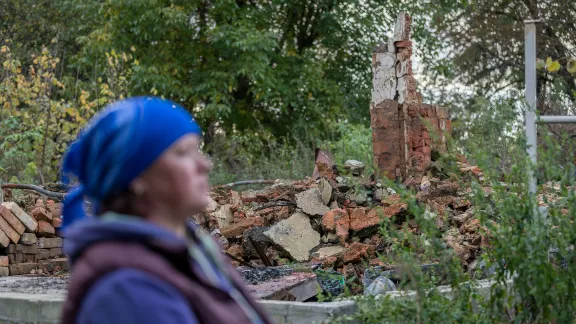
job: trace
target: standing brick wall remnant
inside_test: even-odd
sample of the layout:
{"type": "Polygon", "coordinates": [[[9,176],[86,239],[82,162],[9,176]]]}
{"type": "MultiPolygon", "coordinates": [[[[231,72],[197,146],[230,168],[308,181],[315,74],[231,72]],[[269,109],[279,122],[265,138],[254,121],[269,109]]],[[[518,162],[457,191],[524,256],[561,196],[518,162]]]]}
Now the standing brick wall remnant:
{"type": "Polygon", "coordinates": [[[407,179],[411,176],[417,177],[430,167],[432,150],[444,151],[446,147],[445,134],[450,132],[451,126],[449,117],[445,109],[434,105],[423,104],[421,95],[417,90],[417,82],[413,76],[412,65],[412,43],[410,39],[411,19],[407,13],[400,13],[394,29],[394,35],[390,41],[374,48],[372,57],[373,77],[373,86],[370,110],[374,160],[382,174],[392,179],[400,178],[407,179]],[[433,142],[431,132],[439,136],[437,141],[433,142]]]}

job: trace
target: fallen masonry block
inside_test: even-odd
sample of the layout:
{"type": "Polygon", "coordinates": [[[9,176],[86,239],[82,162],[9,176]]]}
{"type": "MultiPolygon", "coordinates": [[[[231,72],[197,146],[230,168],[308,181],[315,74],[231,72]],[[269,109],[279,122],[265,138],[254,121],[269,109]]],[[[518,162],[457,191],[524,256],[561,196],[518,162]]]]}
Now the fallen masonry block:
{"type": "Polygon", "coordinates": [[[52,272],[67,271],[69,270],[69,266],[68,259],[66,258],[58,258],[54,259],[51,259],[39,261],[39,268],[43,270],[43,272],[48,272],[48,273],[52,272]]]}
{"type": "Polygon", "coordinates": [[[222,235],[227,238],[231,238],[243,235],[244,231],[250,228],[257,226],[263,226],[263,218],[258,216],[253,217],[248,217],[236,223],[231,224],[231,225],[224,228],[220,229],[222,235]]]}
{"type": "Polygon", "coordinates": [[[277,245],[283,249],[288,253],[296,260],[301,262],[308,261],[310,254],[310,250],[319,245],[320,241],[320,234],[313,229],[307,216],[302,213],[297,212],[289,218],[280,222],[264,233],[268,237],[277,245]]]}
{"type": "Polygon", "coordinates": [[[2,232],[0,232],[0,246],[4,247],[8,247],[10,244],[10,239],[2,232]]]}
{"type": "Polygon", "coordinates": [[[30,216],[21,209],[16,203],[12,202],[5,202],[1,205],[7,208],[22,222],[26,229],[26,231],[33,233],[37,230],[38,226],[37,222],[30,216]]]}
{"type": "Polygon", "coordinates": [[[19,219],[6,207],[2,205],[0,205],[0,214],[3,219],[19,234],[22,235],[24,232],[26,228],[25,227],[19,219]]]}
{"type": "Polygon", "coordinates": [[[341,246],[329,246],[327,247],[323,247],[319,249],[315,252],[313,254],[314,257],[318,257],[319,259],[323,259],[328,257],[335,256],[341,254],[346,251],[346,248],[345,248],[341,246]]]}
{"type": "Polygon", "coordinates": [[[28,245],[18,244],[14,247],[16,247],[16,252],[18,252],[26,254],[36,254],[38,253],[38,249],[37,245],[28,245]]]}
{"type": "Polygon", "coordinates": [[[39,238],[37,242],[37,247],[42,249],[55,248],[61,248],[63,244],[63,242],[62,238],[39,238]]]}
{"type": "Polygon", "coordinates": [[[43,237],[54,237],[56,233],[55,228],[51,225],[52,224],[45,221],[41,220],[39,221],[38,222],[38,228],[37,235],[43,237]]]}
{"type": "Polygon", "coordinates": [[[19,242],[18,243],[26,245],[35,245],[37,242],[37,238],[35,234],[31,233],[23,233],[21,237],[19,242]]]}
{"type": "Polygon", "coordinates": [[[53,248],[49,249],[49,254],[50,258],[56,258],[62,256],[63,254],[62,248],[53,248]]]}
{"type": "Polygon", "coordinates": [[[323,216],[322,223],[323,227],[329,231],[335,231],[340,240],[342,244],[345,242],[348,237],[349,233],[350,219],[349,215],[347,211],[343,209],[334,209],[329,211],[323,216]]]}
{"type": "Polygon", "coordinates": [[[35,270],[39,268],[39,264],[37,263],[16,263],[18,264],[13,264],[9,266],[9,274],[12,275],[21,275],[28,274],[33,270],[35,270]]]}
{"type": "Polygon", "coordinates": [[[288,275],[255,285],[247,285],[248,289],[257,299],[272,300],[305,301],[317,295],[320,290],[314,273],[304,272],[296,272],[288,275]]]}
{"type": "Polygon", "coordinates": [[[43,260],[50,259],[50,250],[48,249],[38,249],[37,258],[37,260],[43,260]]]}
{"type": "Polygon", "coordinates": [[[38,256],[34,254],[23,254],[23,263],[33,263],[38,261],[38,256]]]}
{"type": "Polygon", "coordinates": [[[45,208],[38,206],[39,207],[34,207],[31,212],[31,215],[38,221],[43,221],[51,223],[53,218],[53,217],[45,208]]]}
{"type": "Polygon", "coordinates": [[[311,215],[315,215],[322,216],[330,210],[326,205],[322,199],[320,191],[316,188],[312,188],[296,195],[296,201],[298,208],[302,209],[305,214],[311,215]]]}
{"type": "Polygon", "coordinates": [[[8,224],[4,218],[0,217],[0,230],[4,232],[10,239],[13,243],[17,243],[20,239],[20,235],[8,224]]]}

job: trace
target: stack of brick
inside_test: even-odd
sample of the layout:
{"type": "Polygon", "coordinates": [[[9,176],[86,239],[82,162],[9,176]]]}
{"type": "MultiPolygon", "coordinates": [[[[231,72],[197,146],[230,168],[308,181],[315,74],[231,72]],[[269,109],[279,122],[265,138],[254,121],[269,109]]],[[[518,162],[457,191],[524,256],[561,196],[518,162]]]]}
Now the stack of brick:
{"type": "Polygon", "coordinates": [[[5,202],[0,205],[0,245],[3,249],[3,253],[0,252],[0,276],[29,274],[30,273],[50,273],[67,269],[67,262],[63,255],[62,249],[63,239],[57,236],[57,229],[61,227],[61,205],[49,200],[45,206],[43,200],[38,200],[35,206],[27,212],[14,202],[5,202]]]}
{"type": "Polygon", "coordinates": [[[441,107],[422,103],[422,96],[417,90],[417,82],[414,77],[412,69],[412,43],[410,39],[411,19],[407,14],[401,13],[398,17],[393,38],[388,43],[384,43],[374,49],[373,54],[373,87],[371,107],[371,126],[373,133],[373,147],[374,159],[381,173],[392,179],[401,177],[406,180],[409,176],[421,174],[430,167],[431,162],[432,150],[444,151],[446,147],[445,134],[450,132],[451,125],[447,112],[441,107]],[[437,136],[437,140],[433,141],[433,134],[437,136]]]}

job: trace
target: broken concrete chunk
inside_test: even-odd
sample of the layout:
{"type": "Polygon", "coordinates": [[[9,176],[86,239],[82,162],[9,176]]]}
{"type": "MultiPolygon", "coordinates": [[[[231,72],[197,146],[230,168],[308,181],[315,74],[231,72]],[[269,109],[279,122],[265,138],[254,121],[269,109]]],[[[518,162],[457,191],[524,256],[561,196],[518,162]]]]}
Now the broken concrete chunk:
{"type": "Polygon", "coordinates": [[[323,259],[328,257],[335,256],[341,254],[347,250],[344,247],[340,246],[330,246],[326,247],[323,247],[316,251],[313,255],[314,257],[318,257],[319,259],[323,259]]]}
{"type": "Polygon", "coordinates": [[[230,225],[234,220],[234,213],[232,212],[231,205],[222,205],[219,210],[215,213],[218,224],[220,228],[223,228],[230,225]]]}
{"type": "Polygon", "coordinates": [[[374,191],[374,197],[375,201],[381,201],[389,196],[389,193],[383,188],[379,188],[374,191]]]}
{"type": "Polygon", "coordinates": [[[16,203],[12,202],[5,202],[1,205],[7,208],[22,222],[26,229],[26,231],[32,232],[32,233],[36,232],[38,225],[36,221],[30,216],[21,209],[16,203]]]}
{"type": "Polygon", "coordinates": [[[339,239],[336,233],[329,232],[321,238],[322,243],[326,244],[329,243],[338,243],[339,241],[339,239]]]}
{"type": "Polygon", "coordinates": [[[316,188],[312,188],[296,195],[296,201],[298,208],[302,209],[304,213],[314,216],[315,215],[322,216],[330,210],[324,203],[320,191],[316,188]]]}
{"type": "Polygon", "coordinates": [[[380,276],[375,279],[364,291],[364,295],[369,296],[383,295],[384,294],[391,291],[396,291],[396,285],[388,278],[384,276],[380,276]]]}
{"type": "Polygon", "coordinates": [[[362,162],[355,160],[347,160],[344,165],[345,168],[351,171],[352,174],[356,176],[360,176],[364,170],[366,165],[362,162]]]}
{"type": "Polygon", "coordinates": [[[296,213],[289,218],[280,222],[264,233],[268,237],[276,244],[282,248],[296,260],[301,262],[308,261],[310,254],[310,250],[319,245],[320,241],[320,234],[313,230],[308,217],[302,213],[296,213]]]}
{"type": "Polygon", "coordinates": [[[320,191],[322,199],[325,205],[328,205],[332,196],[332,190],[333,190],[331,185],[327,180],[323,179],[321,179],[319,184],[318,187],[320,191]]]}

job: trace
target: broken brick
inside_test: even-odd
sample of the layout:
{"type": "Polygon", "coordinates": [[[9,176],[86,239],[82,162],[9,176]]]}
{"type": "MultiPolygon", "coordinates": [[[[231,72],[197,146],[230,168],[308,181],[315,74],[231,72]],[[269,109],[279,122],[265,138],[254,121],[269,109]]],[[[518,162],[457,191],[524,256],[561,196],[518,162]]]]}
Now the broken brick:
{"type": "Polygon", "coordinates": [[[369,258],[374,251],[374,247],[370,245],[359,243],[352,243],[344,254],[343,257],[343,263],[350,263],[359,262],[363,259],[369,258]]]}
{"type": "Polygon", "coordinates": [[[51,214],[44,208],[39,206],[32,208],[31,215],[38,221],[43,221],[51,223],[53,218],[51,214]]]}
{"type": "Polygon", "coordinates": [[[242,220],[236,223],[234,223],[224,228],[220,229],[221,234],[226,238],[230,238],[240,236],[244,233],[244,231],[252,227],[259,226],[264,226],[263,218],[258,216],[253,217],[249,217],[242,220]]]}
{"type": "Polygon", "coordinates": [[[343,209],[336,209],[328,211],[323,217],[322,220],[322,225],[328,230],[332,231],[336,231],[336,233],[339,238],[341,243],[344,243],[348,237],[349,233],[350,223],[350,219],[349,215],[347,211],[343,209]]]}
{"type": "Polygon", "coordinates": [[[41,220],[39,221],[38,222],[38,228],[37,235],[43,237],[54,237],[55,235],[55,228],[51,225],[52,224],[45,221],[41,220]]]}

